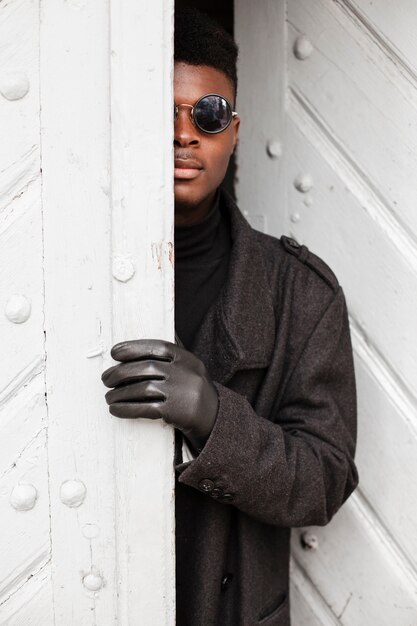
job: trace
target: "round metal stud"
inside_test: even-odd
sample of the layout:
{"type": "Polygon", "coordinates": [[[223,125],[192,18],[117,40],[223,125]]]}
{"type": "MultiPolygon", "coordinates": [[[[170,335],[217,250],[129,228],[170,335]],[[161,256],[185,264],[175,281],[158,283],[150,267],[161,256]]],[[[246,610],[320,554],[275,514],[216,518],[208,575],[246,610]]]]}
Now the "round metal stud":
{"type": "Polygon", "coordinates": [[[310,57],[314,49],[313,46],[309,40],[305,35],[301,35],[297,37],[294,43],[293,50],[295,57],[300,60],[304,60],[310,57]]]}
{"type": "Polygon", "coordinates": [[[29,318],[31,311],[31,305],[28,299],[22,294],[13,294],[9,299],[6,305],[5,310],[5,314],[8,320],[12,322],[17,324],[25,322],[29,318]]]}
{"type": "Polygon", "coordinates": [[[270,158],[278,158],[282,156],[282,145],[280,141],[276,140],[272,140],[268,141],[266,149],[268,154],[270,158]]]}
{"type": "Polygon", "coordinates": [[[112,270],[113,277],[117,280],[121,282],[126,282],[132,278],[135,273],[135,269],[133,264],[129,258],[120,255],[114,257],[113,261],[112,270]]]}
{"type": "Polygon", "coordinates": [[[308,551],[317,550],[319,545],[318,539],[316,535],[315,535],[309,531],[306,531],[301,534],[300,539],[301,545],[304,550],[308,551]]]}
{"type": "Polygon", "coordinates": [[[31,484],[17,484],[13,489],[10,496],[10,503],[16,510],[23,511],[31,510],[34,506],[37,499],[38,495],[36,488],[31,484]]]}
{"type": "Polygon", "coordinates": [[[98,574],[91,572],[83,577],[83,583],[84,587],[90,591],[99,591],[103,585],[103,581],[102,577],[98,574]]]}
{"type": "Polygon", "coordinates": [[[60,497],[62,502],[67,506],[71,508],[75,508],[80,506],[84,501],[86,494],[86,487],[82,481],[78,480],[67,480],[62,483],[60,490],[60,497]]]}
{"type": "Polygon", "coordinates": [[[7,99],[11,101],[23,98],[29,92],[29,81],[25,72],[19,71],[11,71],[0,74],[0,93],[7,99]]]}
{"type": "Polygon", "coordinates": [[[300,174],[295,178],[294,183],[294,187],[299,191],[302,193],[307,193],[313,186],[313,179],[311,175],[309,174],[300,174]]]}

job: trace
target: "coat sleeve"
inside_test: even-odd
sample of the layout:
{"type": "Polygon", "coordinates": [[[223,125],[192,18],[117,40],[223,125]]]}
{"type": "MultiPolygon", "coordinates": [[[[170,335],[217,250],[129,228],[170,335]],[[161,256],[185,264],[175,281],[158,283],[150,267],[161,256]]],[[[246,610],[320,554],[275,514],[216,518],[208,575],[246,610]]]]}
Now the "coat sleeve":
{"type": "Polygon", "coordinates": [[[219,408],[216,423],[204,448],[193,461],[175,466],[180,473],[178,480],[242,511],[262,522],[278,526],[291,527],[327,524],[358,484],[358,473],[354,463],[356,440],[356,392],[351,342],[346,305],[343,292],[340,287],[306,342],[287,383],[280,406],[269,416],[258,415],[245,397],[222,385],[215,383],[219,396],[219,408]]]}

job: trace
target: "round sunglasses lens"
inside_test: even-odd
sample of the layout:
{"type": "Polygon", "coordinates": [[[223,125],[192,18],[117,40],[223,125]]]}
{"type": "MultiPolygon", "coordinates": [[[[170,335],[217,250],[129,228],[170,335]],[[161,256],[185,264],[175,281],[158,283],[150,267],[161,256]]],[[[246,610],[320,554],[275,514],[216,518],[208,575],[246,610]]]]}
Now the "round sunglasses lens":
{"type": "Polygon", "coordinates": [[[232,112],[229,103],[222,97],[214,95],[210,95],[203,98],[197,103],[194,109],[194,118],[196,123],[204,132],[213,133],[220,132],[228,126],[231,120],[232,112]]]}

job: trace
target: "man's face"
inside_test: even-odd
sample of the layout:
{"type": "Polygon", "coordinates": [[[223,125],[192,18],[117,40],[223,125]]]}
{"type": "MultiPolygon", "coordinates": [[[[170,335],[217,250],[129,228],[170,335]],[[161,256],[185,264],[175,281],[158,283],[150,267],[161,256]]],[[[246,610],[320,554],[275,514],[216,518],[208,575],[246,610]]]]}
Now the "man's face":
{"type": "MultiPolygon", "coordinates": [[[[191,108],[180,106],[174,128],[174,155],[175,159],[174,184],[176,214],[181,215],[181,221],[186,222],[186,216],[191,214],[198,215],[198,208],[208,210],[214,198],[216,190],[225,176],[230,157],[234,150],[237,140],[239,120],[236,116],[225,130],[217,134],[206,134],[193,125],[190,115],[191,108]]],[[[185,104],[193,106],[200,97],[209,93],[216,93],[225,97],[233,108],[234,98],[233,87],[225,73],[208,66],[195,66],[182,62],[176,62],[174,68],[174,101],[176,105],[185,104]]]]}

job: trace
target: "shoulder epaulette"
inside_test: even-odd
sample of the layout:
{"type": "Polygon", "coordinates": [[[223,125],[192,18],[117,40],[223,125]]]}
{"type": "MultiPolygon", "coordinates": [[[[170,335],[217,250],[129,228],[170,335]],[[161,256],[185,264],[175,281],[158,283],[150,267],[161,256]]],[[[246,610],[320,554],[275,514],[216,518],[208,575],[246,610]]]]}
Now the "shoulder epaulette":
{"type": "Polygon", "coordinates": [[[306,245],[298,243],[295,239],[283,235],[280,239],[285,250],[296,257],[303,263],[312,269],[317,274],[336,292],[339,287],[339,283],[337,277],[327,264],[319,257],[310,251],[306,245]]]}

